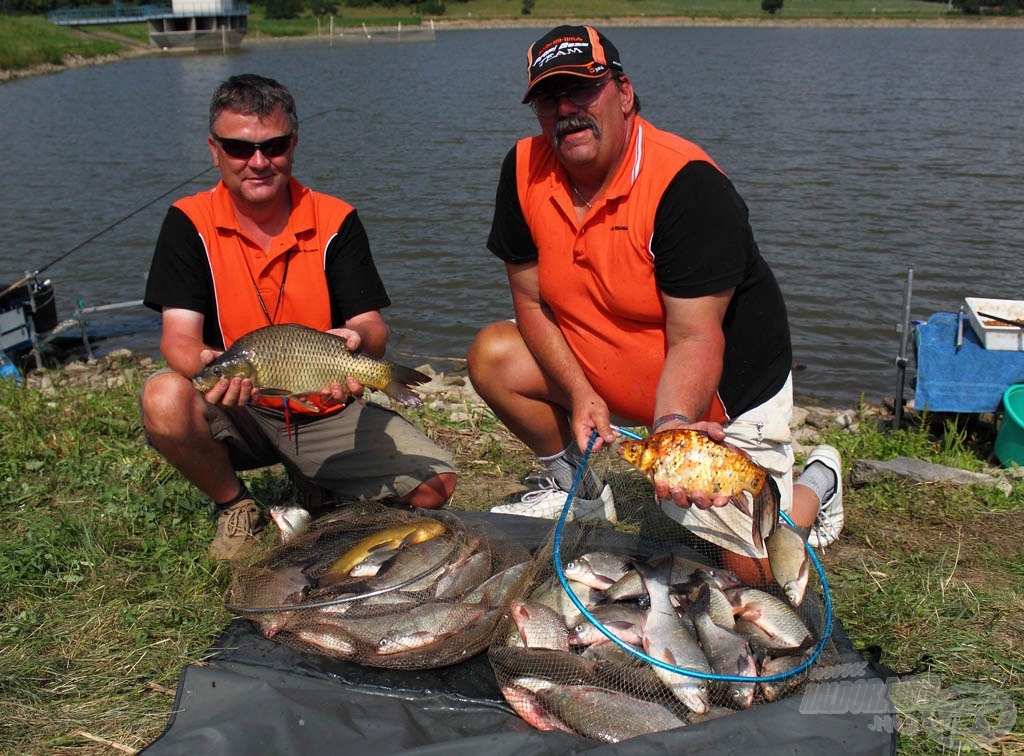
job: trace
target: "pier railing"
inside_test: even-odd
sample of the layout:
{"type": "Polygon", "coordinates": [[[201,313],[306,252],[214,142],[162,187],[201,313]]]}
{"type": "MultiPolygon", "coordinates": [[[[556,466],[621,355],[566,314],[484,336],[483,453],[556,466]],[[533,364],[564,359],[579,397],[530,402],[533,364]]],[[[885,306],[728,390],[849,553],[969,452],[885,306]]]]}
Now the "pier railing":
{"type": "Polygon", "coordinates": [[[208,11],[194,10],[176,14],[171,5],[161,4],[154,4],[134,6],[123,6],[115,3],[114,7],[100,8],[73,8],[56,10],[47,14],[48,20],[54,24],[71,26],[128,23],[136,23],[158,18],[171,18],[182,15],[191,17],[236,15],[247,16],[249,12],[248,3],[235,3],[231,10],[212,10],[208,11]]]}

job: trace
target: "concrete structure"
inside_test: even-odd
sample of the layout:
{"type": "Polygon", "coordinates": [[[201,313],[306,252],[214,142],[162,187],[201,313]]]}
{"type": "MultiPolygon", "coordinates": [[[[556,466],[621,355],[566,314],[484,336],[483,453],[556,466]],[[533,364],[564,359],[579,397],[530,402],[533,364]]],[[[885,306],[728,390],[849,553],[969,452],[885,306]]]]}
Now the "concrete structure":
{"type": "Polygon", "coordinates": [[[198,50],[225,50],[238,48],[247,31],[248,6],[244,3],[237,8],[232,0],[172,0],[172,14],[148,18],[150,42],[163,49],[188,47],[198,50]]]}
{"type": "Polygon", "coordinates": [[[191,48],[198,50],[227,50],[239,47],[247,31],[248,4],[229,0],[173,0],[171,5],[120,6],[116,2],[113,8],[67,9],[52,12],[47,16],[52,23],[69,26],[148,22],[150,43],[163,49],[191,48]]]}

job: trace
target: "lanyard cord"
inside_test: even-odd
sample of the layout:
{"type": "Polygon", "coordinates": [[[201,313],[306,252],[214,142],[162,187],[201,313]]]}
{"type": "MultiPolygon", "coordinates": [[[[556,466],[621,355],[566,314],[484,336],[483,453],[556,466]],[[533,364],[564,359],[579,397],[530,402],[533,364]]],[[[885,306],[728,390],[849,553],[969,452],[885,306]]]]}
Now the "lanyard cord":
{"type": "Polygon", "coordinates": [[[289,268],[291,255],[290,251],[285,253],[285,263],[273,316],[270,315],[251,269],[247,262],[246,267],[249,274],[261,308],[267,320],[269,325],[273,325],[276,321],[283,298],[283,294],[289,268]]]}

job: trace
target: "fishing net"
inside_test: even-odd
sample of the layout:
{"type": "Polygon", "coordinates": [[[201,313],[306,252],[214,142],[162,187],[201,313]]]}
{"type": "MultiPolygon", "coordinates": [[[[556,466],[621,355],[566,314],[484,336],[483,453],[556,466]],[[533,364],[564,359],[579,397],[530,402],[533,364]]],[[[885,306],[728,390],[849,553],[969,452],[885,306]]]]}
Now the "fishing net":
{"type": "Polygon", "coordinates": [[[253,621],[264,635],[300,650],[370,666],[397,669],[428,669],[450,665],[483,651],[490,643],[512,597],[519,595],[531,565],[529,553],[523,545],[506,539],[483,522],[467,521],[449,512],[398,510],[370,502],[349,505],[314,521],[306,531],[281,544],[274,533],[246,564],[235,569],[225,597],[225,607],[253,621]]]}
{"type": "Polygon", "coordinates": [[[549,541],[535,553],[531,573],[520,597],[512,602],[488,655],[505,699],[528,722],[539,729],[570,732],[608,742],[729,715],[798,693],[817,665],[838,663],[838,653],[830,640],[831,608],[826,577],[815,555],[805,552],[810,575],[804,591],[788,586],[798,606],[776,582],[740,577],[723,566],[721,548],[696,537],[663,512],[647,476],[608,449],[593,455],[589,450],[549,541]],[[612,489],[617,520],[610,523],[574,494],[588,468],[612,489]]]}

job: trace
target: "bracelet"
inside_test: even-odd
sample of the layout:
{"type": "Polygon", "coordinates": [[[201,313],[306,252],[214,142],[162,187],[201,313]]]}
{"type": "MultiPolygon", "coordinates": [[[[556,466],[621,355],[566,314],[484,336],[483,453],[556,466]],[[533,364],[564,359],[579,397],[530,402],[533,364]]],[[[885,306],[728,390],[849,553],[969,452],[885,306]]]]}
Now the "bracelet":
{"type": "Polygon", "coordinates": [[[679,421],[688,424],[692,424],[693,421],[686,415],[678,413],[671,413],[659,417],[655,419],[651,427],[653,431],[659,426],[669,421],[679,421]]]}

